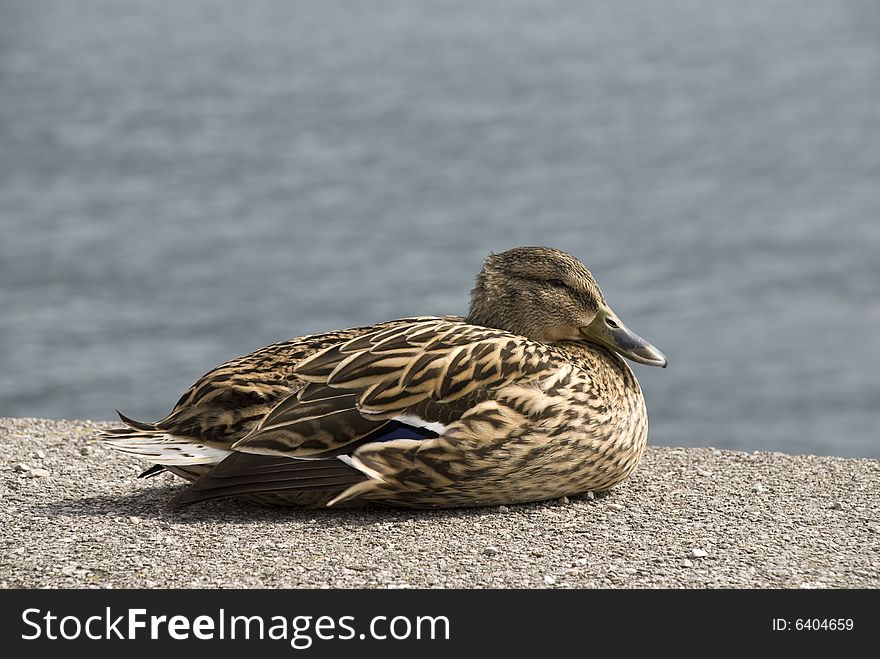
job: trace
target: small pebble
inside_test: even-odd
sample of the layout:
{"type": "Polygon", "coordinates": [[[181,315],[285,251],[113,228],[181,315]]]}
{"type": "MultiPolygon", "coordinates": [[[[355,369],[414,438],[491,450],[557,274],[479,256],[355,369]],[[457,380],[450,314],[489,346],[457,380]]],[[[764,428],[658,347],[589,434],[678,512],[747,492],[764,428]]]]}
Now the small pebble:
{"type": "Polygon", "coordinates": [[[564,505],[569,504],[570,502],[569,498],[566,496],[564,496],[558,499],[558,503],[564,505]]]}
{"type": "Polygon", "coordinates": [[[499,552],[498,548],[490,545],[484,548],[483,553],[484,555],[491,556],[497,555],[499,552]]]}
{"type": "Polygon", "coordinates": [[[694,566],[693,565],[692,561],[686,559],[682,561],[682,566],[689,568],[694,566]]]}
{"type": "Polygon", "coordinates": [[[556,579],[553,577],[549,575],[545,575],[544,578],[544,582],[548,585],[553,585],[556,583],[556,579]]]}
{"type": "Polygon", "coordinates": [[[764,492],[765,488],[760,484],[756,484],[751,488],[753,492],[757,493],[761,493],[764,492]]]}
{"type": "Polygon", "coordinates": [[[620,511],[624,509],[624,507],[622,504],[614,503],[608,503],[607,507],[613,510],[620,511]]]}
{"type": "Polygon", "coordinates": [[[832,504],[831,508],[835,510],[843,510],[844,506],[842,502],[840,501],[836,501],[832,504]]]}
{"type": "Polygon", "coordinates": [[[91,454],[92,452],[91,448],[87,447],[82,447],[78,450],[80,454],[86,456],[91,454]]]}
{"type": "Polygon", "coordinates": [[[588,560],[584,558],[580,558],[575,560],[575,564],[579,566],[585,566],[588,562],[588,560]]]}
{"type": "Polygon", "coordinates": [[[595,498],[595,494],[591,491],[590,491],[586,493],[586,496],[588,500],[594,500],[595,498]]]}
{"type": "Polygon", "coordinates": [[[133,524],[139,524],[140,520],[140,518],[136,516],[130,516],[128,519],[129,522],[133,524]]]}
{"type": "Polygon", "coordinates": [[[31,467],[28,464],[24,463],[19,463],[13,466],[14,471],[21,473],[25,472],[30,471],[31,467]]]}
{"type": "Polygon", "coordinates": [[[36,456],[40,459],[45,459],[46,455],[46,453],[42,450],[37,450],[36,452],[36,456]]]}
{"type": "Polygon", "coordinates": [[[40,468],[30,470],[28,475],[33,478],[43,478],[47,477],[51,474],[48,470],[40,468]]]}
{"type": "Polygon", "coordinates": [[[709,554],[703,549],[699,548],[693,548],[690,553],[691,558],[700,558],[705,557],[709,554]]]}
{"type": "Polygon", "coordinates": [[[704,477],[708,477],[712,475],[712,472],[700,469],[696,471],[698,475],[704,477]]]}
{"type": "Polygon", "coordinates": [[[498,512],[502,513],[506,513],[509,512],[509,507],[502,505],[498,507],[498,512]]]}

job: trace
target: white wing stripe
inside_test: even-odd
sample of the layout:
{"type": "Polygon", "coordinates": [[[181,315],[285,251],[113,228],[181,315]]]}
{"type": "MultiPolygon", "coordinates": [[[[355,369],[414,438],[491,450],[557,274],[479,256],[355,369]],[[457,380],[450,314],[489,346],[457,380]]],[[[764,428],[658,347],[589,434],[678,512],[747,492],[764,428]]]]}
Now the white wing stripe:
{"type": "Polygon", "coordinates": [[[430,422],[415,415],[411,414],[403,414],[395,417],[392,419],[404,424],[419,428],[423,428],[441,435],[445,433],[447,426],[438,422],[430,422]]]}

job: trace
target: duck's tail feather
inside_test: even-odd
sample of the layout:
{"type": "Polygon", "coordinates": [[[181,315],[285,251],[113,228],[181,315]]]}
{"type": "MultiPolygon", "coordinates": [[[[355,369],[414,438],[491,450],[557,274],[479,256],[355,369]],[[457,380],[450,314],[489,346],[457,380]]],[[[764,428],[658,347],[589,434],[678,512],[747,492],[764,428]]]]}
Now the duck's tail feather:
{"type": "Polygon", "coordinates": [[[338,458],[302,459],[234,452],[171,501],[168,506],[176,509],[198,502],[218,498],[246,494],[259,494],[285,492],[317,492],[326,491],[330,495],[340,493],[355,484],[369,480],[367,475],[338,458]]]}
{"type": "Polygon", "coordinates": [[[155,464],[138,475],[138,478],[149,478],[160,474],[166,471],[166,466],[159,464],[155,464]]]}
{"type": "Polygon", "coordinates": [[[149,432],[156,432],[157,430],[156,426],[152,424],[136,421],[125,416],[119,410],[115,410],[117,414],[124,423],[132,429],[149,432]]]}
{"type": "MultiPolygon", "coordinates": [[[[119,413],[120,418],[129,427],[104,430],[98,435],[108,445],[121,452],[162,465],[180,465],[213,464],[218,463],[231,453],[228,449],[213,447],[200,442],[192,438],[173,435],[159,428],[155,425],[134,421],[119,413]]],[[[157,473],[147,469],[145,476],[157,473]]]]}

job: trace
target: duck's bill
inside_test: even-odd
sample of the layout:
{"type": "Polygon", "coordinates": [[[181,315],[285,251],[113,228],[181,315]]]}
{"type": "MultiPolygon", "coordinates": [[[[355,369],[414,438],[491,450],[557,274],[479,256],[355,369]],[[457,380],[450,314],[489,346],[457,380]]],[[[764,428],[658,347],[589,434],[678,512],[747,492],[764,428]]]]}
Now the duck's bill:
{"type": "Polygon", "coordinates": [[[663,353],[628,328],[609,310],[600,310],[596,317],[591,324],[581,329],[581,334],[586,338],[593,340],[610,348],[622,356],[637,363],[664,368],[667,366],[667,359],[663,353]]]}

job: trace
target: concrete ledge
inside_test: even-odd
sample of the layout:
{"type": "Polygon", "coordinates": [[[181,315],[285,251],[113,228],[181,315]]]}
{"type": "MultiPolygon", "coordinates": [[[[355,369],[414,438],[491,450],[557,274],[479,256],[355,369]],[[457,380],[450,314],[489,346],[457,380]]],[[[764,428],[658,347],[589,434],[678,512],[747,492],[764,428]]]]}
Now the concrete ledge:
{"type": "Polygon", "coordinates": [[[92,437],[101,422],[0,419],[4,455],[0,473],[0,587],[467,587],[534,588],[557,587],[741,587],[880,588],[880,460],[650,447],[634,478],[603,497],[498,508],[443,511],[302,511],[259,507],[234,501],[214,502],[175,515],[163,507],[182,482],[166,475],[140,482],[135,477],[144,466],[103,447],[92,437]]]}

